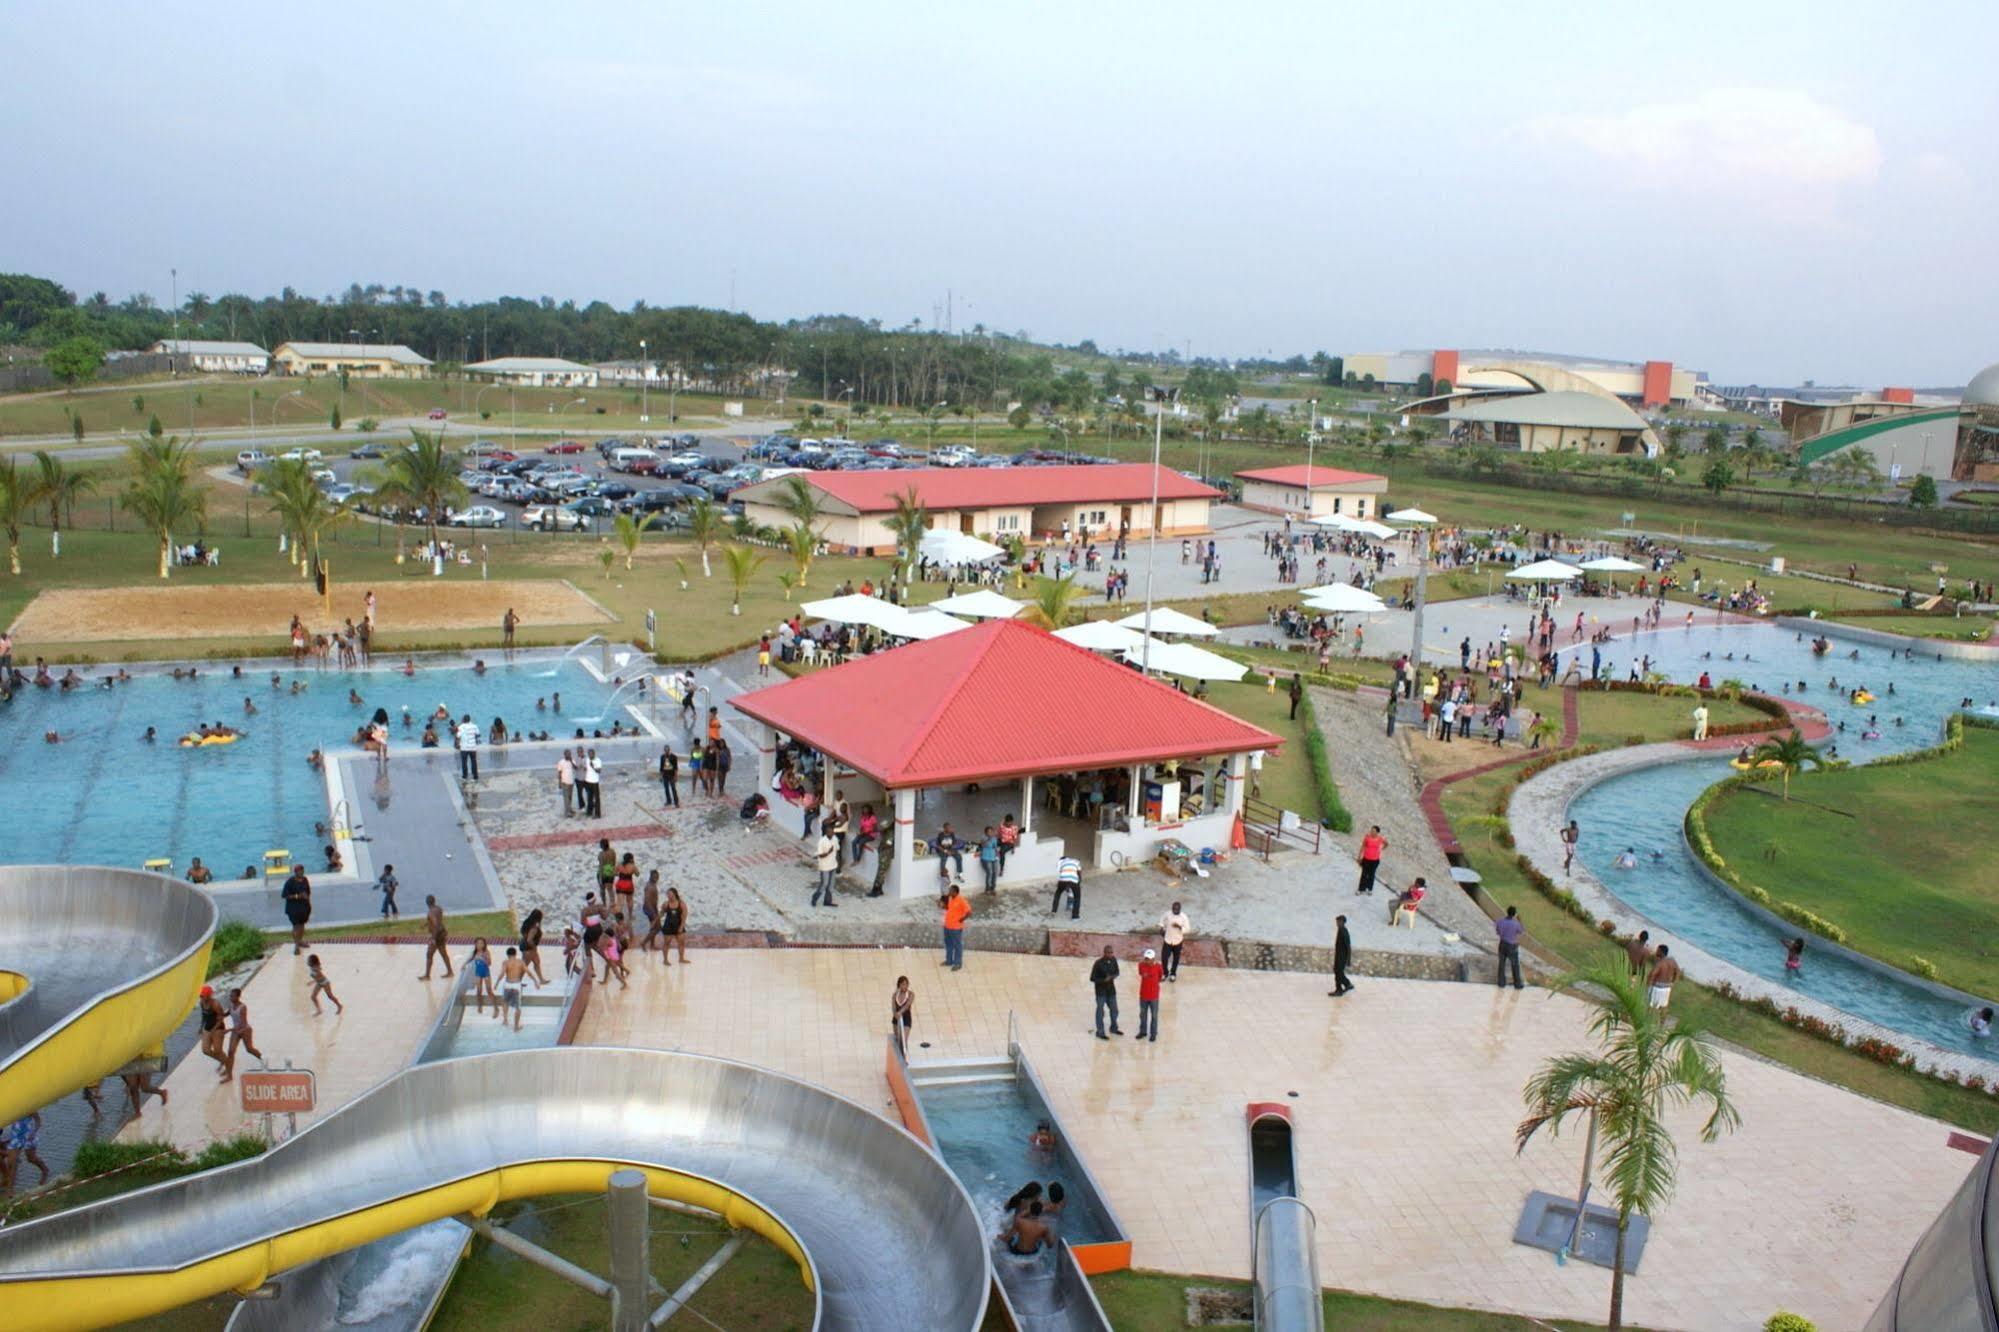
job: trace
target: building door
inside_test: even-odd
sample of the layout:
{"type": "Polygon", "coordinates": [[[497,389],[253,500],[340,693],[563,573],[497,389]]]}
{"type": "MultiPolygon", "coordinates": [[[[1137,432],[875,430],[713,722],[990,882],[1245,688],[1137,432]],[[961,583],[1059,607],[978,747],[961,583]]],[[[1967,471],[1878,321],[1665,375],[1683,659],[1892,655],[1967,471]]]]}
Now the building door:
{"type": "Polygon", "coordinates": [[[960,511],[960,532],[967,535],[974,535],[973,518],[972,513],[968,511],[960,511]]]}

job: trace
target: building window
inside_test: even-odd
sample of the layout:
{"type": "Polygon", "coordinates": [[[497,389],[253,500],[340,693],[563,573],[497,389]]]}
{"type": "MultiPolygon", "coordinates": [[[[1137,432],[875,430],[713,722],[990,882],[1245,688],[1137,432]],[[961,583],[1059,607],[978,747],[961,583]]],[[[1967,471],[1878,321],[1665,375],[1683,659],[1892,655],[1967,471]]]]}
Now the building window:
{"type": "Polygon", "coordinates": [[[1366,518],[1367,499],[1364,497],[1356,497],[1356,505],[1354,513],[1357,518],[1366,518]]]}
{"type": "Polygon", "coordinates": [[[1339,514],[1342,510],[1342,497],[1336,495],[1333,499],[1332,513],[1339,514]]]}
{"type": "Polygon", "coordinates": [[[994,530],[1000,532],[1017,532],[1020,527],[1020,516],[1016,514],[1003,514],[996,517],[994,523],[994,530]]]}
{"type": "Polygon", "coordinates": [[[1107,517],[1106,511],[1102,510],[1087,511],[1080,514],[1080,520],[1084,525],[1092,527],[1101,526],[1105,524],[1107,517]]]}

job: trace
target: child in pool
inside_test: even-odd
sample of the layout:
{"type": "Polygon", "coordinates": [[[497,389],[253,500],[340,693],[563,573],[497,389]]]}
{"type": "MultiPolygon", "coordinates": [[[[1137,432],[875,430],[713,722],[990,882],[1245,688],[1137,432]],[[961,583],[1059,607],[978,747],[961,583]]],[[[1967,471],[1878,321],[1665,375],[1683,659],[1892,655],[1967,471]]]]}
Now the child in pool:
{"type": "Polygon", "coordinates": [[[1801,970],[1801,960],[1805,945],[1805,940],[1800,936],[1786,941],[1786,953],[1785,968],[1787,972],[1794,975],[1801,970]]]}

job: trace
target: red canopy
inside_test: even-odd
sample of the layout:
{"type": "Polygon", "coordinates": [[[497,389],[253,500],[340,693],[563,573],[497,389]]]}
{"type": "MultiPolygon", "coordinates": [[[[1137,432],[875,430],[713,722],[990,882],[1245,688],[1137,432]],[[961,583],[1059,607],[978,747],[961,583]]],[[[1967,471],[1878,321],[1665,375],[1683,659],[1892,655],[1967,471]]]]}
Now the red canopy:
{"type": "Polygon", "coordinates": [[[743,712],[844,761],[890,788],[938,786],[968,781],[1275,749],[1280,738],[1164,684],[1017,620],[993,620],[961,632],[883,652],[736,697],[730,703],[743,712]]]}

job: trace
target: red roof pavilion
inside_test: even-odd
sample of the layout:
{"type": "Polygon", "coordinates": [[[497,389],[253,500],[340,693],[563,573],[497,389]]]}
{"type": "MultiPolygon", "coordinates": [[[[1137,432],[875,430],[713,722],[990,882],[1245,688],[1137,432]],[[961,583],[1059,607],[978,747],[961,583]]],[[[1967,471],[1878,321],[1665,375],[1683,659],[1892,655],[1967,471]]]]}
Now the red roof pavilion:
{"type": "MultiPolygon", "coordinates": [[[[926,509],[942,510],[1040,504],[1150,501],[1155,469],[1149,463],[1059,465],[1036,467],[830,471],[810,471],[803,480],[858,513],[893,512],[900,497],[914,487],[926,509]]],[[[1163,466],[1157,469],[1158,498],[1163,501],[1221,497],[1221,491],[1163,466]]],[[[746,492],[772,483],[755,482],[731,493],[743,499],[746,492]]],[[[789,478],[773,478],[772,494],[789,478]]]]}
{"type": "Polygon", "coordinates": [[[1385,482],[1386,478],[1380,475],[1322,466],[1308,466],[1304,464],[1287,465],[1240,471],[1235,474],[1239,479],[1254,480],[1299,487],[1306,486],[1308,473],[1312,489],[1371,482],[1385,482]]]}
{"type": "Polygon", "coordinates": [[[969,629],[852,661],[731,699],[737,709],[854,767],[889,788],[933,787],[974,780],[1061,772],[1273,749],[1281,738],[1172,687],[1017,620],[991,620],[969,629]]]}

